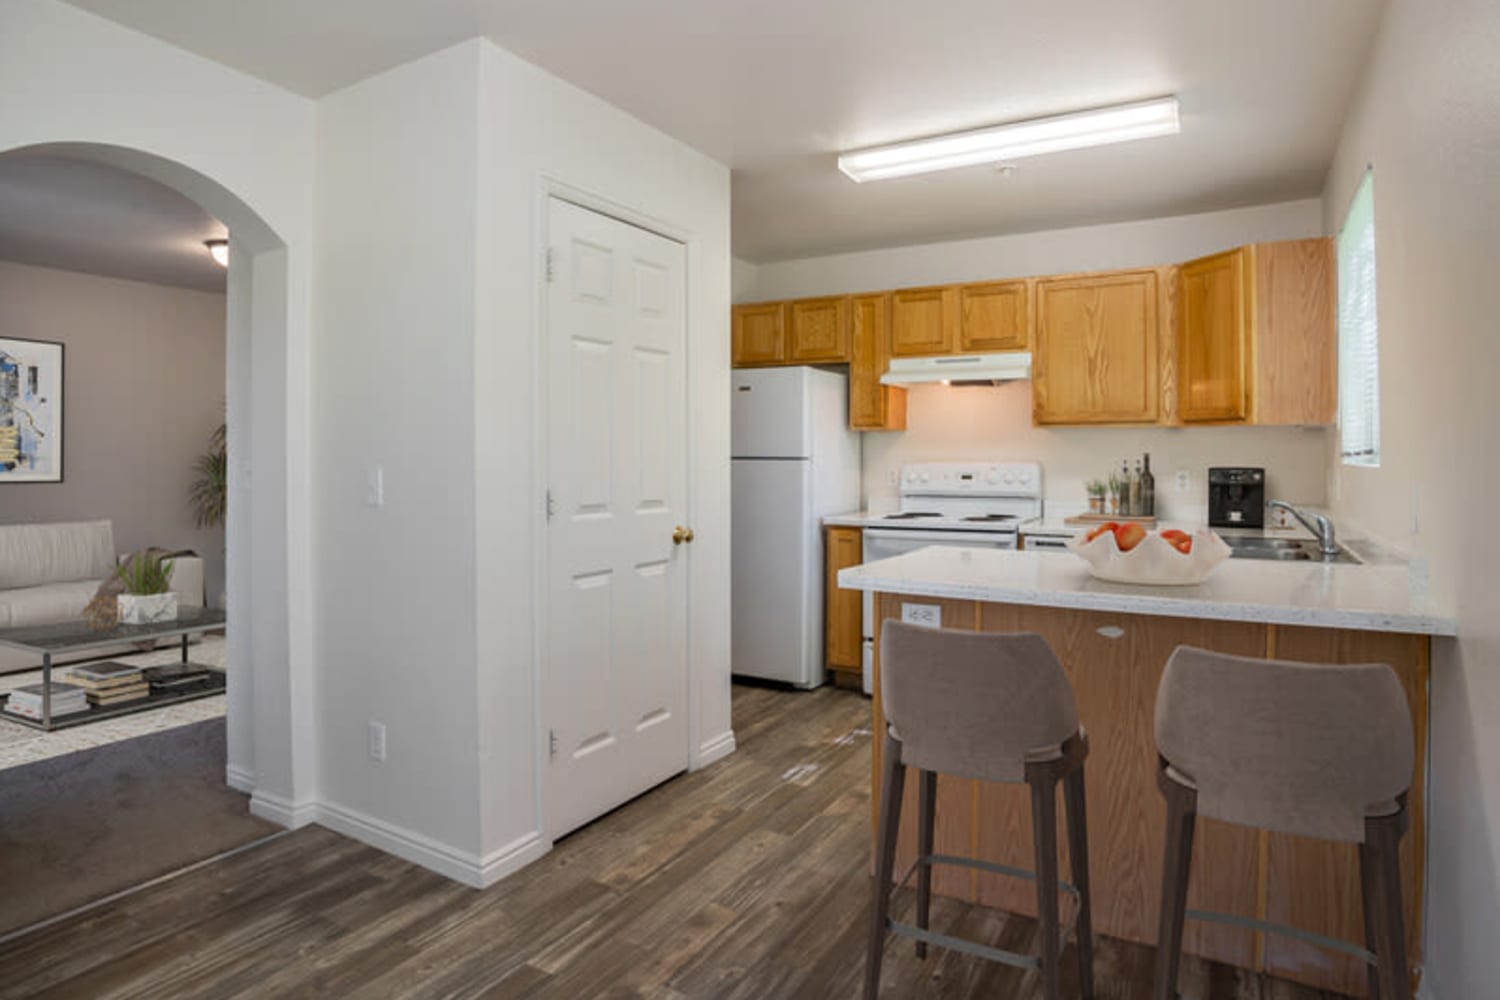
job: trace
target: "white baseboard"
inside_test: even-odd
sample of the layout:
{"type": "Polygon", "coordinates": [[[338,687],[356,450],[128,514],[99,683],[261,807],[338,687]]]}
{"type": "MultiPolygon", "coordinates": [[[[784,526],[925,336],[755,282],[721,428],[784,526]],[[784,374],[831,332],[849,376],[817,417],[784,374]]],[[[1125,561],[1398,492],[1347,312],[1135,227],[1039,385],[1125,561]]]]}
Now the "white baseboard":
{"type": "Polygon", "coordinates": [[[699,770],[733,753],[736,748],[735,736],[732,730],[728,730],[711,738],[700,745],[698,752],[690,770],[699,770]]]}
{"type": "Polygon", "coordinates": [[[227,785],[235,790],[247,794],[254,793],[254,778],[253,773],[246,769],[233,764],[227,764],[225,773],[227,785]]]}
{"type": "Polygon", "coordinates": [[[316,807],[316,822],[332,830],[477,889],[486,888],[546,853],[551,847],[535,831],[483,858],[472,852],[463,851],[428,837],[335,803],[321,802],[316,807]]]}
{"type": "Polygon", "coordinates": [[[256,790],[251,795],[249,807],[251,814],[290,829],[298,829],[314,822],[317,817],[318,806],[313,803],[294,803],[289,800],[264,791],[256,790]]]}

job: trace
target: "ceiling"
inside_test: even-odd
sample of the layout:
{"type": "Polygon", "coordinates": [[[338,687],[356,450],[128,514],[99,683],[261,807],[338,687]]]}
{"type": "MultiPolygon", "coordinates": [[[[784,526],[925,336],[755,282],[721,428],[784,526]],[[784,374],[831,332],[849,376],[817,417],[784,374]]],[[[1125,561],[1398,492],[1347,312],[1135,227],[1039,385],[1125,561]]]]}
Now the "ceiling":
{"type": "Polygon", "coordinates": [[[829,252],[1191,212],[1318,195],[1342,121],[1385,5],[1383,0],[1258,0],[1254,3],[1188,3],[1181,0],[928,0],[633,0],[261,0],[252,4],[215,0],[73,0],[80,6],[309,96],[318,96],[456,41],[482,34],[732,167],[734,253],[757,262],[829,252]],[[1021,160],[1008,178],[987,167],[857,186],[836,171],[833,158],[840,149],[1175,93],[1182,101],[1183,130],[1180,136],[1021,160]]]}
{"type": "Polygon", "coordinates": [[[202,241],[226,235],[224,226],[190,199],[155,181],[106,165],[47,156],[14,153],[0,156],[0,260],[218,292],[225,291],[225,270],[212,260],[202,241]]]}

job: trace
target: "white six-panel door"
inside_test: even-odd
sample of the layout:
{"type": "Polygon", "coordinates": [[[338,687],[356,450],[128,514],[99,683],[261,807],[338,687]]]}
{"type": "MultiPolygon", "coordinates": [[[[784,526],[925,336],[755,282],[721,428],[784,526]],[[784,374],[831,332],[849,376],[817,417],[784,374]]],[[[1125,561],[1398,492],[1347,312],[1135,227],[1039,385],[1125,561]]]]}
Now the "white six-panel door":
{"type": "Polygon", "coordinates": [[[546,632],[542,658],[542,717],[550,736],[544,784],[549,835],[558,837],[688,767],[685,569],[691,542],[674,543],[674,529],[686,525],[686,256],[683,244],[555,198],[548,199],[550,278],[547,287],[547,384],[546,473],[549,492],[546,565],[546,632]]]}

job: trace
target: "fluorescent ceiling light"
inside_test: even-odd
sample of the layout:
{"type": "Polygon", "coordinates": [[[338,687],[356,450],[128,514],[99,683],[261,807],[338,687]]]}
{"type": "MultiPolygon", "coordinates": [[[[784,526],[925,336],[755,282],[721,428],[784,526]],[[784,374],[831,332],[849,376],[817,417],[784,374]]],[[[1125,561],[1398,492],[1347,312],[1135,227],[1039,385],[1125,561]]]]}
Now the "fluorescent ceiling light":
{"type": "Polygon", "coordinates": [[[862,182],[1003,161],[1073,149],[1173,134],[1180,131],[1178,102],[1175,96],[989,127],[947,135],[909,141],[840,154],[838,168],[856,182],[862,182]]]}

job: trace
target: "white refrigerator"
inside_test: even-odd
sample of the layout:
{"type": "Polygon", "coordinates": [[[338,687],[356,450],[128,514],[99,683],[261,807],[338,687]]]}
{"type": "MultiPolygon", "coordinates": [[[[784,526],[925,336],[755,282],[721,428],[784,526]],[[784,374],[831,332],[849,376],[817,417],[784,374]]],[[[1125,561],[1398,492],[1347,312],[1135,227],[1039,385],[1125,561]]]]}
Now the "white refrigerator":
{"type": "Polygon", "coordinates": [[[860,443],[858,433],[848,429],[846,376],[806,367],[736,370],[732,374],[732,673],[783,682],[802,688],[814,688],[825,682],[824,599],[824,557],[821,522],[824,516],[858,509],[860,498],[860,443]]]}

